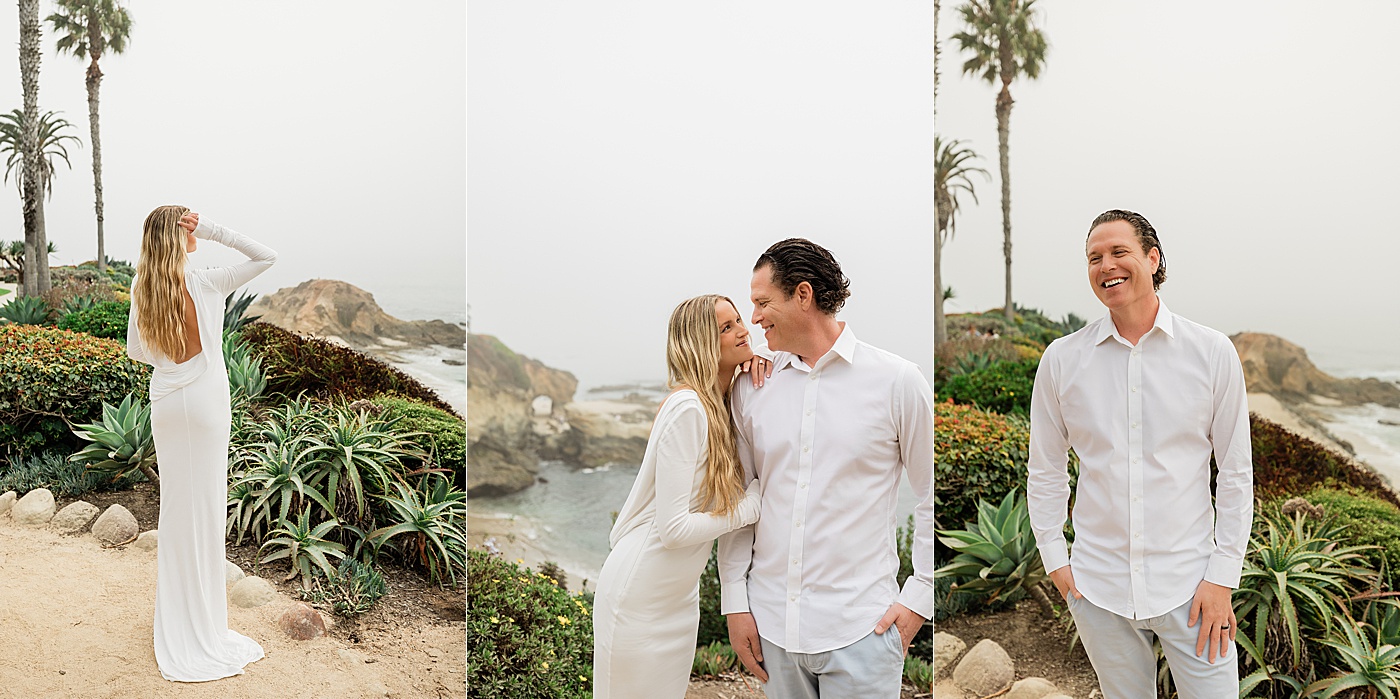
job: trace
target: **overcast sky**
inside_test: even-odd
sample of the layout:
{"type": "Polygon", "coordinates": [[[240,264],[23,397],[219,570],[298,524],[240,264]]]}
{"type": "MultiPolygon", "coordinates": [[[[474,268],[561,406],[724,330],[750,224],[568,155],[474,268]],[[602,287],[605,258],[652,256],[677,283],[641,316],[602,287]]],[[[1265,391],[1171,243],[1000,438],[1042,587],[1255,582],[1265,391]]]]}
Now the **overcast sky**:
{"type": "Polygon", "coordinates": [[[926,3],[769,3],[545,2],[473,2],[468,23],[468,211],[468,291],[473,331],[496,335],[511,348],[577,374],[585,386],[630,379],[665,379],[665,326],[674,305],[702,292],[730,295],[746,320],[752,312],[748,288],[753,262],[771,243],[792,236],[807,237],[831,249],[852,281],[852,296],[841,315],[860,338],[917,362],[930,376],[932,360],[932,10],[926,3]]]}
{"type": "MultiPolygon", "coordinates": [[[[158,204],[182,203],[279,251],[279,264],[248,286],[264,294],[312,278],[343,279],[408,307],[411,294],[431,295],[417,304],[435,315],[461,314],[464,306],[465,76],[465,9],[459,2],[274,1],[209,2],[125,0],[135,22],[126,54],[102,58],[101,116],[108,255],[136,263],[142,220],[158,204]]],[[[96,258],[91,162],[83,61],[54,52],[54,37],[45,21],[39,99],[41,110],[60,110],[84,145],[69,148],[72,170],[58,162],[52,201],[46,204],[48,236],[59,248],[54,265],[96,258]]],[[[0,44],[8,49],[0,62],[0,112],[21,107],[17,14],[13,6],[0,14],[0,44]]],[[[13,176],[0,194],[0,240],[23,239],[20,200],[13,176]]],[[[196,266],[225,264],[240,257],[212,244],[191,259],[196,266]]],[[[55,11],[51,0],[40,0],[42,17],[55,11]]]]}
{"type": "MultiPolygon", "coordinates": [[[[1274,333],[1304,346],[1322,365],[1365,364],[1375,369],[1400,368],[1400,284],[1394,271],[1400,255],[1400,228],[1395,215],[1400,135],[1395,126],[1400,96],[1393,87],[1393,28],[1400,24],[1400,5],[1381,2],[1132,2],[1041,0],[1041,23],[1051,46],[1040,80],[1014,82],[1010,143],[1015,300],[1059,316],[1072,311],[1092,319],[1103,313],[1087,282],[1082,246],[1091,220],[1104,209],[1123,208],[1143,213],[1160,233],[1170,273],[1161,295],[1172,310],[1230,334],[1247,330],[1274,333]]],[[[993,87],[960,71],[963,60],[949,36],[962,28],[955,0],[944,1],[939,33],[944,42],[937,129],[942,137],[962,139],[980,153],[992,180],[977,180],[980,206],[968,201],[943,260],[944,280],[957,292],[949,310],[983,310],[1002,305],[1001,222],[993,87]]]]}

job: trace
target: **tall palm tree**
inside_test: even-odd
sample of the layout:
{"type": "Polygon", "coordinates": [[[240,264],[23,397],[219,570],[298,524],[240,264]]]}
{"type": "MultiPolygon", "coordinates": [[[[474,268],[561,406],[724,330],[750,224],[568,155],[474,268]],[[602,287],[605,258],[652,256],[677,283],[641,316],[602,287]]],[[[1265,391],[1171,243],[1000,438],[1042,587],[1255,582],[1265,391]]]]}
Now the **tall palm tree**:
{"type": "Polygon", "coordinates": [[[995,105],[998,131],[999,159],[1001,180],[1005,270],[1005,318],[1013,319],[1011,268],[1011,240],[1009,154],[1009,118],[1014,101],[1008,88],[1014,79],[1023,75],[1031,79],[1037,78],[1044,63],[1048,48],[1045,36],[1035,25],[1034,0],[970,0],[959,9],[966,30],[953,35],[963,52],[970,55],[963,65],[963,74],[978,75],[991,84],[1001,83],[995,105]]]}
{"type": "MultiPolygon", "coordinates": [[[[52,193],[51,184],[55,168],[55,158],[61,158],[72,169],[64,141],[70,140],[81,146],[81,141],[77,136],[62,132],[73,125],[52,110],[41,115],[37,131],[40,155],[39,164],[39,192],[48,194],[50,200],[52,193]]],[[[16,180],[23,192],[27,163],[22,146],[26,123],[25,113],[18,109],[0,115],[0,153],[7,154],[3,179],[7,183],[11,172],[18,169],[16,180]]]]}
{"type": "Polygon", "coordinates": [[[37,295],[47,291],[51,286],[47,256],[35,253],[47,248],[43,214],[43,198],[41,188],[41,153],[39,146],[38,82],[41,54],[40,45],[39,0],[18,0],[19,28],[19,59],[25,121],[20,141],[21,156],[25,165],[21,182],[26,259],[33,265],[33,274],[27,274],[21,291],[26,295],[37,295]]]}
{"type": "Polygon", "coordinates": [[[978,156],[969,148],[963,147],[960,141],[954,140],[945,143],[935,134],[935,166],[934,189],[936,235],[934,242],[935,329],[935,348],[947,340],[946,322],[943,307],[945,293],[941,275],[941,258],[943,245],[954,235],[957,215],[960,209],[959,194],[965,193],[977,202],[976,194],[970,175],[977,172],[990,179],[990,175],[984,169],[970,165],[978,156]]]}
{"type": "Polygon", "coordinates": [[[101,153],[99,130],[99,90],[103,75],[98,61],[108,49],[113,54],[124,53],[132,24],[128,11],[113,0],[55,0],[58,10],[46,19],[58,38],[56,48],[59,53],[69,52],[80,60],[90,59],[86,73],[86,83],[90,124],[97,230],[97,264],[100,272],[106,271],[101,153]]]}

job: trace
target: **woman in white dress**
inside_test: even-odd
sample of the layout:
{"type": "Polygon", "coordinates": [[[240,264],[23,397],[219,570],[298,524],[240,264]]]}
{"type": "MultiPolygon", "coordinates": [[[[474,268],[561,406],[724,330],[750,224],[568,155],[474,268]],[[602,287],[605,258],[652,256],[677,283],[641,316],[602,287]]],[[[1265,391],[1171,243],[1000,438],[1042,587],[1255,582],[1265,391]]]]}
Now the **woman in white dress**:
{"type": "Polygon", "coordinates": [[[128,356],[154,367],[150,385],[151,420],[160,478],[159,545],[157,551],[157,580],[154,619],[154,651],[158,667],[165,680],[200,683],[243,673],[245,665],[264,657],[260,644],[228,628],[225,581],[225,535],[230,404],[229,384],[222,349],[222,331],[225,297],[274,264],[276,252],[179,206],[162,206],[145,219],[140,259],[133,279],[127,341],[128,356]],[[197,237],[231,246],[251,259],[232,266],[201,269],[187,269],[187,254],[195,251],[197,237]]]}
{"type": "Polygon", "coordinates": [[[658,411],[638,476],[610,534],[611,551],[603,567],[595,595],[594,622],[594,697],[600,699],[681,699],[685,695],[696,645],[699,620],[699,580],[707,563],[712,541],[722,534],[758,520],[760,495],[756,479],[744,487],[728,402],[731,383],[738,368],[753,358],[746,328],[731,300],[719,295],[705,295],[680,303],[670,318],[667,346],[668,386],[673,389],[658,411]]]}

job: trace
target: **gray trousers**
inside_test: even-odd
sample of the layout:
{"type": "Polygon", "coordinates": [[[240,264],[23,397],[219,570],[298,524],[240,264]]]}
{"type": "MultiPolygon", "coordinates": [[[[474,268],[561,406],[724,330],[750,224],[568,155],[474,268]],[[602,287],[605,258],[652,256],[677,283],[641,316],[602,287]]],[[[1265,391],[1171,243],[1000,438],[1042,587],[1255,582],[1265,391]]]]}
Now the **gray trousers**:
{"type": "Polygon", "coordinates": [[[1153,637],[1160,639],[1176,689],[1181,699],[1218,699],[1238,696],[1239,688],[1237,648],[1233,641],[1228,644],[1225,656],[1216,658],[1213,664],[1208,662],[1209,649],[1200,656],[1195,655],[1201,621],[1194,627],[1188,626],[1191,601],[1161,616],[1138,620],[1127,619],[1070,594],[1068,604],[1082,643],[1097,674],[1105,699],[1144,699],[1156,697],[1156,658],[1153,648],[1153,637]]]}
{"type": "Polygon", "coordinates": [[[872,632],[849,646],[821,653],[790,653],[766,639],[761,639],[765,669],[770,677],[764,688],[767,699],[856,699],[899,699],[904,662],[903,643],[898,628],[892,625],[883,635],[872,632]]]}

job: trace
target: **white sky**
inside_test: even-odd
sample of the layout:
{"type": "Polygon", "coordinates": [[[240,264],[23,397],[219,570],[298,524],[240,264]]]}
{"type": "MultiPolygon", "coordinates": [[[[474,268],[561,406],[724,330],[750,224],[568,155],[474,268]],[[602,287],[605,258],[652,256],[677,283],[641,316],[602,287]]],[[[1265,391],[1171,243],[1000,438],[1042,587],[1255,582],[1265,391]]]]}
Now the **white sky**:
{"type": "MultiPolygon", "coordinates": [[[[101,118],[108,255],[136,263],[143,217],[158,204],[182,203],[279,251],[279,264],[249,285],[251,291],[266,293],[313,278],[343,279],[376,293],[393,288],[440,296],[430,306],[461,309],[464,303],[465,79],[465,8],[458,2],[295,1],[181,2],[173,0],[125,0],[135,22],[126,53],[102,59],[101,118]]],[[[60,110],[83,142],[82,148],[69,147],[72,170],[58,162],[52,199],[46,206],[48,236],[60,248],[52,263],[71,264],[97,256],[84,61],[54,52],[55,39],[45,21],[39,99],[41,110],[60,110]]],[[[0,60],[0,112],[22,107],[18,62],[18,19],[14,7],[0,13],[0,44],[7,48],[0,60]]],[[[13,178],[0,193],[0,240],[23,239],[20,199],[13,178]]],[[[237,261],[239,255],[208,244],[191,259],[198,267],[237,261]]],[[[41,16],[54,12],[53,2],[41,1],[41,16]]]]}
{"type": "Polygon", "coordinates": [[[494,334],[516,350],[577,374],[585,386],[630,379],[663,379],[666,324],[673,306],[703,292],[730,295],[746,318],[752,262],[773,242],[791,236],[807,237],[831,249],[852,281],[853,294],[842,314],[860,338],[919,363],[932,375],[932,10],[926,3],[473,2],[468,24],[469,132],[469,297],[473,332],[494,334]]]}
{"type": "MultiPolygon", "coordinates": [[[[1400,330],[1395,260],[1400,259],[1400,229],[1394,214],[1400,136],[1394,124],[1400,100],[1388,67],[1393,61],[1393,27],[1400,25],[1400,5],[1370,0],[1325,4],[1298,2],[1132,2],[1041,0],[1041,24],[1051,45],[1040,80],[1012,84],[1011,150],[1014,298],[1057,317],[1071,311],[1092,319],[1103,313],[1086,280],[1082,245],[1092,218],[1106,209],[1125,208],[1143,213],[1160,233],[1170,273],[1161,295],[1173,310],[1227,333],[1249,330],[1277,334],[1304,346],[1323,365],[1400,369],[1400,330]]],[[[936,129],[945,138],[964,139],[980,153],[992,180],[977,180],[980,206],[967,201],[956,234],[943,259],[944,280],[957,291],[949,311],[983,310],[1002,305],[1001,224],[994,89],[960,70],[964,59],[948,37],[962,28],[955,0],[944,1],[939,30],[944,49],[936,129]]]]}

